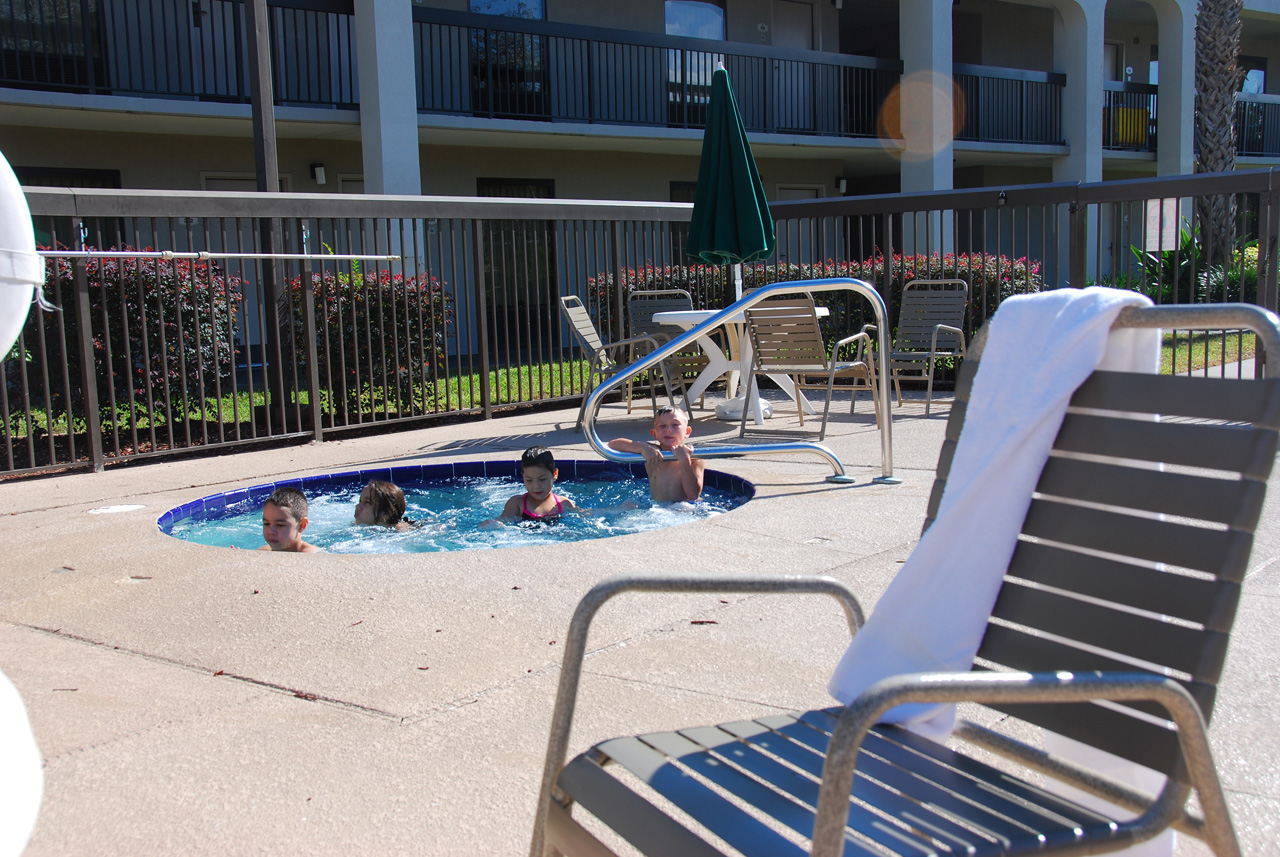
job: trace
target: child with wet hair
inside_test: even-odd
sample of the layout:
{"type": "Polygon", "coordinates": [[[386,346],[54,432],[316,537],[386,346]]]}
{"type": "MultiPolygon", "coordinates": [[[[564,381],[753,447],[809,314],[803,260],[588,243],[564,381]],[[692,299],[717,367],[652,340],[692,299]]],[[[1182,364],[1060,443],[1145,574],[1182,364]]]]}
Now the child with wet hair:
{"type": "Polygon", "coordinates": [[[360,525],[385,527],[400,530],[409,529],[414,523],[405,518],[406,502],[403,491],[393,483],[382,480],[372,480],[364,486],[355,510],[355,523],[360,525]]]}
{"type": "Polygon", "coordinates": [[[305,496],[298,488],[282,487],[276,489],[264,502],[262,512],[263,536],[266,544],[257,549],[284,552],[318,552],[320,548],[303,540],[302,535],[309,523],[308,515],[309,507],[305,496]]]}

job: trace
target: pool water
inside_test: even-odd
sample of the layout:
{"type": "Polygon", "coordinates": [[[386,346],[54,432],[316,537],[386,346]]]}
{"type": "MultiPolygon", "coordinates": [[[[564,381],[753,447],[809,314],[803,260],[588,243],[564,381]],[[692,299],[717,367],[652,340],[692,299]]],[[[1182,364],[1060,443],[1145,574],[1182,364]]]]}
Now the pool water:
{"type": "Polygon", "coordinates": [[[678,525],[722,514],[750,499],[755,489],[747,482],[726,474],[708,470],[703,497],[696,503],[661,505],[652,503],[642,464],[628,465],[597,461],[561,461],[555,492],[581,507],[605,510],[595,515],[564,515],[556,523],[522,522],[481,529],[478,525],[499,515],[508,497],[524,492],[513,461],[412,466],[349,472],[277,482],[207,497],[166,512],[158,522],[161,531],[180,539],[210,546],[255,549],[262,545],[261,502],[276,488],[290,486],[302,489],[309,502],[309,524],[303,538],[331,553],[405,553],[481,549],[561,543],[635,533],[678,525]],[[406,494],[406,516],[418,524],[406,530],[354,525],[354,509],[364,484],[373,478],[396,482],[406,494]],[[637,508],[609,511],[630,501],[637,508]]]}

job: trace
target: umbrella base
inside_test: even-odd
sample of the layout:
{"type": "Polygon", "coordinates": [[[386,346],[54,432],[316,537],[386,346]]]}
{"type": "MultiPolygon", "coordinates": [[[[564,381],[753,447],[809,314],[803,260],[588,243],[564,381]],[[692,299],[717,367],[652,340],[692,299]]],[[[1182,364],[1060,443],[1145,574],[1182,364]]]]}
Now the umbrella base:
{"type": "MultiPolygon", "coordinates": [[[[741,396],[724,401],[715,407],[716,419],[737,421],[741,420],[746,398],[741,396]]],[[[771,418],[773,414],[773,408],[770,402],[756,396],[755,402],[756,404],[748,415],[754,417],[756,424],[760,424],[765,419],[771,418]]]]}

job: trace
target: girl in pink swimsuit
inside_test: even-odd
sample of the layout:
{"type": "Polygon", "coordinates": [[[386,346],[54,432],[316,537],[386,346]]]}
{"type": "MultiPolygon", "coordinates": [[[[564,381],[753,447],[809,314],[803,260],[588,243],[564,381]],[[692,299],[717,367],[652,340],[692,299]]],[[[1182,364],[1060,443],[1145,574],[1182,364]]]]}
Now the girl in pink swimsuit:
{"type": "Polygon", "coordinates": [[[556,495],[553,490],[558,473],[552,451],[544,447],[531,447],[523,453],[520,461],[522,478],[526,489],[525,493],[513,496],[506,503],[503,511],[497,520],[502,522],[519,521],[538,521],[546,523],[554,521],[563,514],[580,511],[573,501],[556,495]]]}

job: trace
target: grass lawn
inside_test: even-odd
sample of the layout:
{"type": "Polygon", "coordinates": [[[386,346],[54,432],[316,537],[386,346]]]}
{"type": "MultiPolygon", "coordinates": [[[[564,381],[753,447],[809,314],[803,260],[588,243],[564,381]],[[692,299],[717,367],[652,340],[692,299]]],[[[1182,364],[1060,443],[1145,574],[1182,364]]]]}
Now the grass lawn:
{"type": "Polygon", "coordinates": [[[1161,374],[1184,373],[1253,357],[1255,352],[1255,335],[1251,333],[1217,333],[1176,331],[1164,333],[1161,374]]]}

